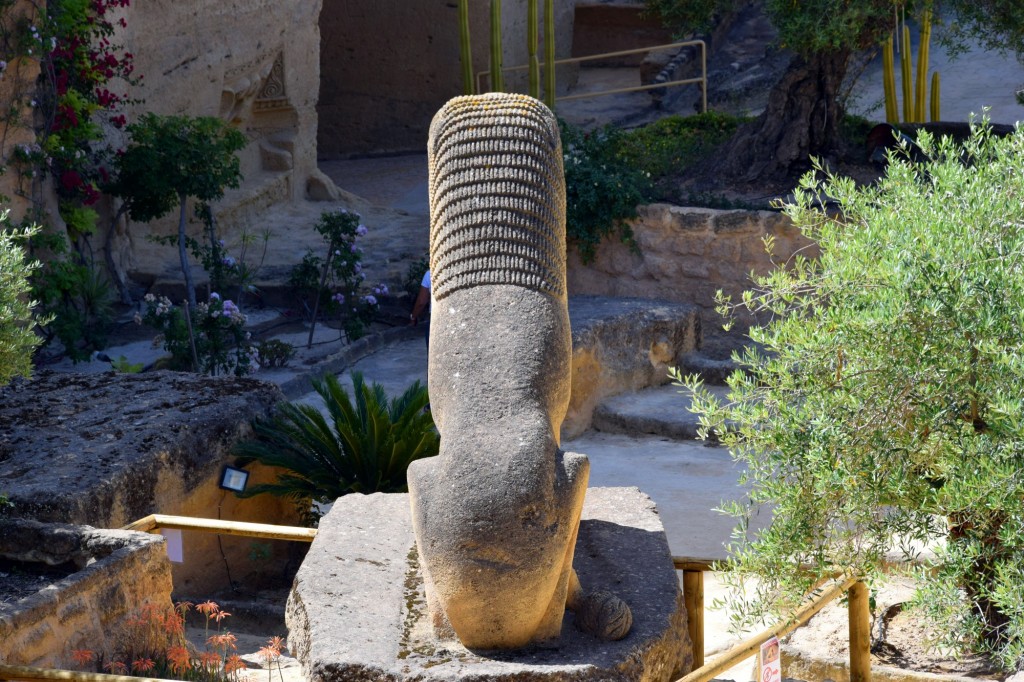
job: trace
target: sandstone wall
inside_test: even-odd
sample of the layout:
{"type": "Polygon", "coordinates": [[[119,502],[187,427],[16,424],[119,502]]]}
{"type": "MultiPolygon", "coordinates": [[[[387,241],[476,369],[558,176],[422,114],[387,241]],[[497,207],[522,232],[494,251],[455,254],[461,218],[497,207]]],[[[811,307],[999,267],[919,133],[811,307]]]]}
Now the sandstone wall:
{"type": "MultiPolygon", "coordinates": [[[[429,122],[443,102],[463,93],[460,61],[458,3],[447,0],[325,0],[320,22],[322,36],[319,141],[320,158],[334,158],[356,154],[418,150],[425,149],[429,122]]],[[[502,7],[503,59],[506,67],[526,64],[526,0],[505,0],[502,7]]],[[[470,16],[474,72],[487,70],[489,57],[489,3],[471,1],[470,16]]],[[[568,57],[572,42],[573,1],[555,0],[557,56],[568,57]]],[[[506,89],[526,90],[524,75],[506,82],[506,89]]],[[[559,83],[569,76],[558,73],[559,83]]]]}
{"type": "MultiPolygon", "coordinates": [[[[244,132],[249,144],[239,153],[243,178],[241,187],[227,192],[214,206],[223,235],[228,238],[245,225],[253,225],[268,206],[305,199],[311,191],[321,193],[326,181],[316,168],[317,102],[319,83],[319,16],[322,0],[279,2],[272,0],[147,0],[122,11],[127,24],[113,39],[134,55],[135,72],[143,76],[142,85],[128,89],[131,97],[144,100],[127,113],[130,122],[144,111],[165,115],[216,116],[244,132]]],[[[160,267],[139,254],[147,236],[176,233],[177,211],[172,215],[146,225],[119,224],[113,244],[116,266],[123,273],[153,273],[160,267]]],[[[116,145],[124,134],[110,130],[116,145]]],[[[172,252],[167,251],[166,262],[175,260],[172,252]]],[[[198,223],[189,229],[199,231],[198,223]]]]}
{"type": "Polygon", "coordinates": [[[718,322],[718,317],[714,310],[714,293],[720,289],[738,302],[741,293],[751,285],[750,272],[766,273],[777,263],[787,263],[798,250],[809,257],[818,255],[816,249],[792,224],[785,215],[768,211],[721,210],[654,204],[641,207],[633,226],[640,253],[635,253],[616,240],[607,240],[601,244],[592,263],[584,266],[575,250],[570,247],[568,282],[570,294],[654,298],[693,303],[704,309],[704,320],[718,322]],[[770,258],[765,251],[763,239],[768,236],[775,239],[774,256],[770,258]]]}
{"type": "MultiPolygon", "coordinates": [[[[21,220],[29,212],[33,190],[31,178],[23,173],[25,169],[18,164],[16,148],[22,145],[31,145],[36,141],[31,128],[32,111],[28,104],[34,95],[33,88],[39,73],[39,62],[29,57],[14,58],[10,55],[0,55],[6,63],[4,68],[0,70],[0,116],[0,168],[7,167],[6,172],[0,173],[0,212],[10,208],[10,218],[16,222],[21,220]]],[[[35,23],[38,10],[30,0],[15,0],[11,6],[3,9],[8,14],[4,21],[35,23]]]]}
{"type": "Polygon", "coordinates": [[[0,604],[0,661],[12,665],[65,668],[73,667],[71,651],[78,648],[101,651],[107,646],[113,646],[126,621],[136,610],[148,603],[170,607],[172,586],[170,566],[161,538],[140,533],[120,531],[98,531],[88,527],[42,524],[26,521],[0,521],[0,556],[21,561],[45,561],[52,564],[76,562],[82,569],[36,594],[10,604],[0,604]],[[42,557],[35,547],[45,548],[42,557]]]}

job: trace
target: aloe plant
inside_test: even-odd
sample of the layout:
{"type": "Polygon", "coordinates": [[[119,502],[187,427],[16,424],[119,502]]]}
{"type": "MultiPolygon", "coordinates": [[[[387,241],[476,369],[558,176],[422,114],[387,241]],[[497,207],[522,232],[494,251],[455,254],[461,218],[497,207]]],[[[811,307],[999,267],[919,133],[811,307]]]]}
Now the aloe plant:
{"type": "Polygon", "coordinates": [[[366,385],[361,374],[352,373],[353,395],[352,399],[334,375],[327,375],[313,382],[314,391],[323,399],[325,412],[309,404],[282,403],[273,417],[253,422],[255,439],[239,443],[233,450],[241,466],[254,461],[286,470],[275,482],[250,486],[241,496],[248,497],[267,493],[293,499],[304,513],[311,502],[328,503],[348,493],[403,492],[407,490],[406,470],[412,461],[438,454],[439,438],[429,411],[424,410],[429,400],[426,388],[416,381],[399,397],[389,400],[380,384],[366,385]]]}

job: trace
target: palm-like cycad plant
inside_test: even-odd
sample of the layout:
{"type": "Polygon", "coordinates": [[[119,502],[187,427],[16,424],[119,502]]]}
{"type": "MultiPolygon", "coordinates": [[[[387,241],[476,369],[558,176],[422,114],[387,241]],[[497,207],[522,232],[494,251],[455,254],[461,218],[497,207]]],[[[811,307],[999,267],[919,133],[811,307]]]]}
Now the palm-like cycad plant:
{"type": "Polygon", "coordinates": [[[406,469],[413,460],[438,454],[439,438],[429,411],[424,410],[429,400],[426,388],[416,381],[400,396],[389,401],[381,384],[366,385],[361,374],[352,373],[354,401],[333,374],[313,381],[314,390],[322,397],[326,414],[316,406],[282,402],[273,418],[254,421],[255,439],[237,444],[234,451],[242,465],[255,461],[287,470],[275,482],[251,486],[241,495],[247,497],[268,493],[293,499],[305,515],[311,502],[328,503],[347,493],[402,492],[407,490],[406,469]]]}

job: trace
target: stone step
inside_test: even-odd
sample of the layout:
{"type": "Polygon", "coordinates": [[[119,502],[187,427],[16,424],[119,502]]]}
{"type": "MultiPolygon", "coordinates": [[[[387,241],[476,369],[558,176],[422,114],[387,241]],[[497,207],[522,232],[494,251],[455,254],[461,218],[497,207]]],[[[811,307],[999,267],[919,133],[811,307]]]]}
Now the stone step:
{"type": "MultiPolygon", "coordinates": [[[[621,394],[606,399],[594,410],[592,426],[599,431],[631,435],[648,434],[681,441],[696,440],[699,423],[698,416],[688,411],[692,403],[690,391],[680,386],[671,384],[630,393],[621,394]]],[[[708,386],[709,390],[721,400],[725,400],[729,388],[722,386],[708,386]]]]}
{"type": "Polygon", "coordinates": [[[573,438],[589,428],[594,408],[609,396],[662,384],[667,381],[669,368],[679,365],[681,357],[699,348],[701,333],[699,310],[693,305],[661,300],[594,296],[572,296],[568,303],[572,332],[573,348],[570,407],[561,431],[562,438],[573,438]]]}
{"type": "Polygon", "coordinates": [[[729,375],[739,368],[739,364],[729,358],[719,358],[700,351],[695,351],[682,355],[678,368],[684,375],[697,374],[707,385],[724,386],[729,375]]]}

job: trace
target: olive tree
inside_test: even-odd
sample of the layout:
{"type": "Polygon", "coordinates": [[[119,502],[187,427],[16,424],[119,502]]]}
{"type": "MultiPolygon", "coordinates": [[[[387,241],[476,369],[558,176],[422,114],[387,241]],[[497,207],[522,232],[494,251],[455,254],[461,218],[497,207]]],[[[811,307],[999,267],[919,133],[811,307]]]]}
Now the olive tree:
{"type": "Polygon", "coordinates": [[[739,357],[745,369],[730,376],[728,400],[718,402],[690,377],[705,434],[716,432],[747,469],[750,498],[727,507],[742,520],[759,509],[772,516],[768,528],[751,536],[738,532],[732,550],[738,576],[759,576],[756,598],[741,606],[749,618],[762,617],[779,605],[791,604],[819,577],[839,567],[879,576],[886,552],[901,548],[909,556],[924,543],[938,546],[937,555],[918,571],[921,602],[941,626],[946,645],[993,651],[1008,670],[1024,665],[1024,128],[1003,140],[978,126],[963,147],[922,134],[919,142],[928,162],[915,166],[895,156],[877,186],[858,187],[847,178],[805,176],[786,214],[820,249],[819,259],[797,257],[760,279],[738,304],[772,320],[749,331],[760,347],[739,357]],[[840,210],[825,212],[816,200],[824,194],[837,200],[840,210]]]}
{"type": "MultiPolygon", "coordinates": [[[[809,156],[828,158],[837,152],[845,104],[841,88],[857,52],[878,46],[892,32],[897,11],[909,16],[932,8],[933,0],[764,0],[764,11],[778,32],[778,45],[795,53],[789,67],[770,92],[764,112],[753,121],[739,130],[725,150],[716,157],[716,168],[725,175],[744,180],[780,178],[809,167],[809,156]]],[[[962,45],[976,36],[989,45],[1021,51],[1024,40],[1024,14],[1017,9],[1017,0],[946,0],[936,21],[949,23],[951,43],[962,45]]],[[[647,0],[647,8],[679,35],[705,28],[715,14],[728,11],[738,4],[736,0],[647,0]]]]}
{"type": "Polygon", "coordinates": [[[34,332],[35,323],[32,313],[32,303],[28,298],[30,290],[29,275],[34,266],[29,260],[25,250],[19,241],[27,241],[29,234],[9,227],[7,223],[8,211],[0,211],[0,386],[7,384],[15,376],[29,376],[32,368],[32,356],[41,339],[34,332]]]}

